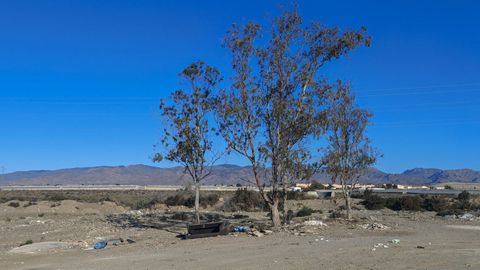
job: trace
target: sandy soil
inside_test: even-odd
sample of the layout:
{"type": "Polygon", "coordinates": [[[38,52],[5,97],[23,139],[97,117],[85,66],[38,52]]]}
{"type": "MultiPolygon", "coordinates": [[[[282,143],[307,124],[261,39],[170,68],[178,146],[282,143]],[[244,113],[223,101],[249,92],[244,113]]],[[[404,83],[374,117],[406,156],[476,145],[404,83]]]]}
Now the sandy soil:
{"type": "MultiPolygon", "coordinates": [[[[149,213],[129,211],[110,203],[92,204],[64,201],[53,207],[51,202],[42,202],[37,205],[13,208],[6,204],[0,205],[0,269],[161,269],[390,269],[480,269],[480,221],[467,221],[451,220],[435,217],[433,213],[398,213],[387,210],[377,211],[355,210],[358,221],[351,223],[327,218],[328,209],[335,207],[328,201],[317,200],[292,203],[296,208],[304,204],[323,210],[325,214],[317,214],[312,218],[324,220],[328,227],[301,226],[296,229],[285,230],[261,237],[251,237],[244,233],[218,237],[190,240],[179,240],[175,233],[152,228],[122,228],[108,222],[106,216],[110,214],[129,213],[133,215],[145,215],[149,213]],[[68,244],[69,249],[45,250],[31,254],[21,254],[8,252],[30,238],[35,243],[56,241],[68,244]],[[114,246],[110,245],[104,250],[86,250],[98,239],[119,239],[133,239],[136,243],[114,246]],[[388,226],[387,230],[376,230],[362,229],[362,225],[376,222],[388,226]],[[388,243],[394,239],[400,239],[400,244],[388,243]]],[[[256,219],[266,219],[264,213],[248,213],[256,219]]],[[[296,224],[303,224],[303,219],[296,219],[296,224]]],[[[164,209],[152,211],[160,215],[164,209]]]]}

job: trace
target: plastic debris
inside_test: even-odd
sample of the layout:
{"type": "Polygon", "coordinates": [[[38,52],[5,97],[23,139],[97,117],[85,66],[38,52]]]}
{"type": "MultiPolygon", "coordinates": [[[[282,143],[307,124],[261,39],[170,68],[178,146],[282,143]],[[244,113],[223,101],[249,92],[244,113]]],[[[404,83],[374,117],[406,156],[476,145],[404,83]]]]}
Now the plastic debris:
{"type": "Polygon", "coordinates": [[[462,220],[466,220],[471,221],[475,219],[475,216],[469,213],[466,213],[460,216],[457,217],[462,220]]]}
{"type": "Polygon", "coordinates": [[[389,229],[389,227],[380,223],[370,223],[366,224],[360,225],[361,228],[371,230],[385,230],[389,229]]]}
{"type": "Polygon", "coordinates": [[[249,233],[251,236],[258,237],[263,237],[264,235],[264,234],[258,231],[253,231],[249,233]]]}
{"type": "Polygon", "coordinates": [[[236,226],[234,226],[233,231],[236,232],[250,232],[250,228],[248,226],[238,225],[236,226]]]}
{"type": "Polygon", "coordinates": [[[303,223],[303,224],[307,226],[329,226],[323,222],[324,221],[316,220],[308,220],[303,223]]]}
{"type": "Polygon", "coordinates": [[[391,239],[393,240],[389,241],[390,243],[395,244],[400,244],[400,240],[398,239],[391,239]]]}
{"type": "Polygon", "coordinates": [[[107,245],[108,244],[107,241],[99,241],[94,244],[94,249],[104,249],[107,245]]]}

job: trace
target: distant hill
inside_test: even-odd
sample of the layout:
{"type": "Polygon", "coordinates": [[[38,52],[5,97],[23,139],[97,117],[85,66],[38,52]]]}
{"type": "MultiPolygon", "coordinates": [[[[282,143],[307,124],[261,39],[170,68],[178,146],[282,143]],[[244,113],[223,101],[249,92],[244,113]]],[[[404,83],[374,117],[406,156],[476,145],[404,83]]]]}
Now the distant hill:
{"type": "MultiPolygon", "coordinates": [[[[131,165],[129,166],[109,166],[82,168],[76,168],[46,171],[25,171],[6,174],[0,176],[0,185],[44,185],[48,184],[53,185],[57,184],[61,185],[84,184],[119,184],[124,185],[128,184],[149,185],[175,185],[182,184],[189,181],[189,177],[183,173],[182,167],[165,168],[161,168],[143,165],[131,165]]],[[[361,183],[388,183],[425,185],[451,182],[474,183],[480,183],[480,172],[468,169],[452,170],[429,169],[419,168],[408,170],[400,174],[391,174],[383,172],[371,167],[361,179],[361,183]]],[[[204,184],[210,185],[217,184],[222,184],[226,185],[239,183],[244,185],[253,180],[250,167],[245,167],[233,165],[218,165],[214,167],[211,175],[205,180],[204,184]]],[[[312,180],[328,183],[329,179],[325,172],[322,171],[313,176],[312,180]]]]}

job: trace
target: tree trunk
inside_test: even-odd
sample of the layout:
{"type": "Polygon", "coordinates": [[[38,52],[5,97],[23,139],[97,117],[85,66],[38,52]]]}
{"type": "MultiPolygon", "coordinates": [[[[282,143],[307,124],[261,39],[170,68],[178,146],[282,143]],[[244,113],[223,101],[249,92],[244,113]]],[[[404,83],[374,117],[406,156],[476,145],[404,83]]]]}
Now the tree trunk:
{"type": "Polygon", "coordinates": [[[278,206],[279,206],[279,199],[277,198],[273,198],[273,204],[270,205],[271,215],[271,219],[274,227],[279,227],[281,226],[281,222],[280,217],[278,206]]]}
{"type": "Polygon", "coordinates": [[[346,194],[345,196],[346,208],[347,216],[347,220],[351,220],[352,219],[351,212],[351,199],[350,194],[346,194]]]}
{"type": "Polygon", "coordinates": [[[197,224],[200,223],[199,203],[199,193],[200,187],[198,182],[195,182],[195,221],[197,224]]]}
{"type": "Polygon", "coordinates": [[[283,187],[283,219],[283,223],[286,225],[288,222],[288,212],[287,195],[287,190],[286,185],[284,180],[283,187]]]}

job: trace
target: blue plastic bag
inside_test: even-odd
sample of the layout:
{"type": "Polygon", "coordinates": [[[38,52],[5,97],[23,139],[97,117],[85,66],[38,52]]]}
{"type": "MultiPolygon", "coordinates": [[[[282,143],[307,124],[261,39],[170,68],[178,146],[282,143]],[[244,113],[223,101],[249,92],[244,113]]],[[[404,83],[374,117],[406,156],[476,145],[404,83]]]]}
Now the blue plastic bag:
{"type": "Polygon", "coordinates": [[[100,242],[96,242],[94,246],[94,249],[102,249],[106,247],[107,245],[107,241],[98,241],[100,242]]]}
{"type": "Polygon", "coordinates": [[[234,227],[234,232],[249,232],[250,230],[251,229],[247,226],[238,225],[234,227]]]}

